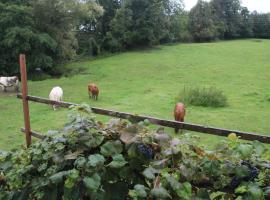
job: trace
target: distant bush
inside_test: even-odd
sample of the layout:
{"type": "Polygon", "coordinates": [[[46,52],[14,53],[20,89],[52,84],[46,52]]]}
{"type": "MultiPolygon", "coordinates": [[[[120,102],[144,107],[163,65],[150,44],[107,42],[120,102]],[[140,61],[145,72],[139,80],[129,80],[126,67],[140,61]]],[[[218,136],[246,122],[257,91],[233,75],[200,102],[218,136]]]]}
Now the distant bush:
{"type": "Polygon", "coordinates": [[[184,88],[180,95],[179,99],[184,103],[196,106],[211,107],[225,107],[227,104],[227,98],[223,93],[222,91],[217,89],[217,88],[212,87],[208,88],[204,87],[203,88],[195,87],[193,88],[184,88]]]}

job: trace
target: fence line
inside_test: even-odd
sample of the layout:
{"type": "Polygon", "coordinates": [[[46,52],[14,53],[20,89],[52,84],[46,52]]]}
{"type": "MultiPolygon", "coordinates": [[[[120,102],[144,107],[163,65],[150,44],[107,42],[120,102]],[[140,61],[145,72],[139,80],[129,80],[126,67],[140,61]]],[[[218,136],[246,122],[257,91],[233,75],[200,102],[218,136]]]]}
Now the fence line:
{"type": "MultiPolygon", "coordinates": [[[[270,136],[268,136],[261,134],[245,132],[240,132],[242,131],[224,129],[194,124],[183,122],[177,122],[177,121],[161,119],[148,116],[136,115],[129,113],[122,112],[105,109],[94,107],[92,107],[92,111],[97,114],[102,115],[114,117],[124,119],[131,120],[135,122],[139,122],[147,119],[148,120],[153,124],[160,125],[166,127],[174,128],[178,128],[191,131],[204,133],[214,135],[227,137],[226,136],[231,133],[235,133],[243,139],[246,140],[257,140],[261,142],[270,144],[270,136]]],[[[45,104],[52,105],[58,105],[58,106],[67,108],[73,105],[80,105],[78,104],[67,102],[60,102],[52,101],[48,99],[34,96],[30,96],[28,95],[26,99],[29,101],[45,104]]],[[[21,99],[22,99],[22,95],[18,93],[17,97],[21,99]]],[[[34,134],[31,135],[34,136],[34,134]]]]}

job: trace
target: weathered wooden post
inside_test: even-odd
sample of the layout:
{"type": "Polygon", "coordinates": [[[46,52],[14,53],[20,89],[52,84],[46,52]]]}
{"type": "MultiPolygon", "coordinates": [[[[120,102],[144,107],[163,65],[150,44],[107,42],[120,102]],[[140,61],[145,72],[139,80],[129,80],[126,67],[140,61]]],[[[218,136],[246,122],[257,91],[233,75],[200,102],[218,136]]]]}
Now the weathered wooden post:
{"type": "Polygon", "coordinates": [[[24,119],[25,129],[26,141],[26,145],[28,148],[31,144],[31,136],[30,119],[29,108],[27,96],[28,96],[27,76],[26,63],[25,54],[20,54],[20,69],[21,75],[22,93],[22,99],[23,105],[24,119]]]}

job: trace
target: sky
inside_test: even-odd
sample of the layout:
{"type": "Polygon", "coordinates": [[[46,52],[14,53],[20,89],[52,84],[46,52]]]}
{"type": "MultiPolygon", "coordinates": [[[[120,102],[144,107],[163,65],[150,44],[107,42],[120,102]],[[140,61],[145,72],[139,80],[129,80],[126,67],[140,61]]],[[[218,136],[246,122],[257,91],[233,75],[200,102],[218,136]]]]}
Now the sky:
{"type": "MultiPolygon", "coordinates": [[[[242,6],[244,6],[246,7],[251,11],[257,10],[259,12],[270,12],[270,0],[242,0],[242,6]]],[[[184,0],[185,4],[187,10],[189,10],[196,4],[197,0],[184,0]]],[[[206,0],[208,1],[210,0],[206,0]]]]}

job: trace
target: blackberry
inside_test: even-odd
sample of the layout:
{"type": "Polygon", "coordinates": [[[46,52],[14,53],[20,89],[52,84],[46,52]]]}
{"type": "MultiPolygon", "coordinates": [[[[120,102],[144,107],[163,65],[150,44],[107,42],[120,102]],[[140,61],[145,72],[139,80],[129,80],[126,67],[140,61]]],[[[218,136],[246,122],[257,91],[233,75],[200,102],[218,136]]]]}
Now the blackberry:
{"type": "Polygon", "coordinates": [[[259,169],[255,167],[250,163],[247,161],[242,161],[242,162],[241,164],[246,166],[248,167],[250,172],[248,176],[244,177],[244,180],[247,181],[252,181],[257,177],[259,173],[259,169]]]}
{"type": "Polygon", "coordinates": [[[252,181],[258,176],[259,172],[259,170],[255,167],[251,167],[253,168],[249,168],[250,172],[250,174],[246,177],[245,178],[246,181],[252,181]]]}
{"type": "Polygon", "coordinates": [[[238,187],[241,183],[241,179],[237,178],[238,177],[233,177],[232,181],[231,182],[231,187],[234,189],[238,187]]]}
{"type": "Polygon", "coordinates": [[[154,153],[152,149],[148,146],[143,144],[139,144],[137,147],[139,152],[145,157],[148,159],[152,159],[154,157],[154,153]]]}

